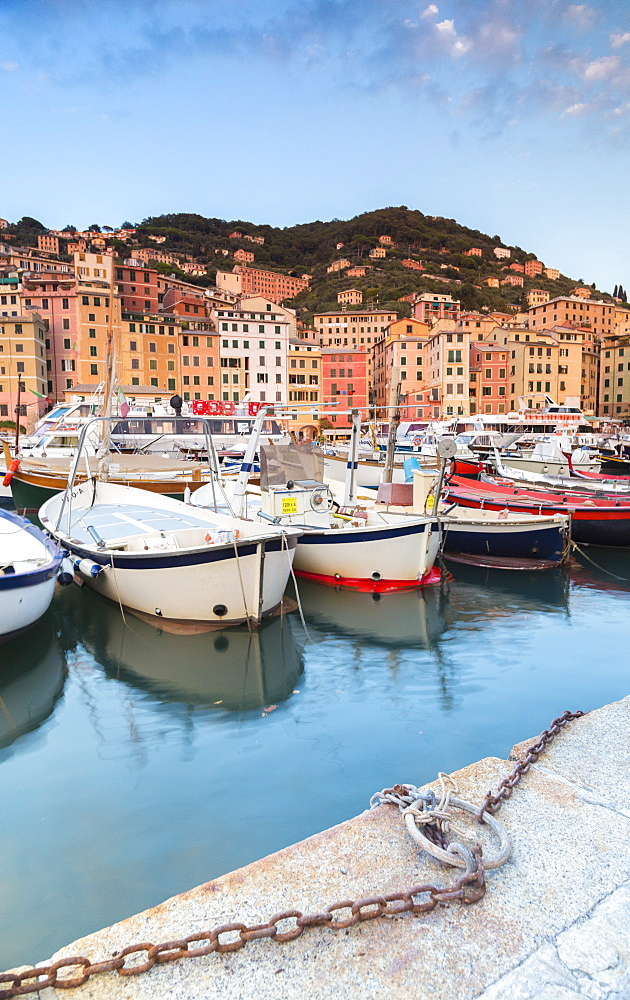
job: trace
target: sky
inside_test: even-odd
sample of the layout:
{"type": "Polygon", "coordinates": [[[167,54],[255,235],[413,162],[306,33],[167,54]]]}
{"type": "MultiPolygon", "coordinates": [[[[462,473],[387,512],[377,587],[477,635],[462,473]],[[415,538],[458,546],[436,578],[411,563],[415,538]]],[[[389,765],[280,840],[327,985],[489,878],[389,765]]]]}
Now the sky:
{"type": "Polygon", "coordinates": [[[50,227],[122,224],[169,212],[185,212],[283,227],[316,220],[344,219],[382,207],[404,205],[430,215],[447,217],[535,253],[545,264],[610,292],[617,283],[630,287],[628,206],[630,127],[630,0],[437,0],[433,3],[404,0],[0,0],[0,95],[1,101],[0,216],[12,221],[29,214],[50,227]]]}

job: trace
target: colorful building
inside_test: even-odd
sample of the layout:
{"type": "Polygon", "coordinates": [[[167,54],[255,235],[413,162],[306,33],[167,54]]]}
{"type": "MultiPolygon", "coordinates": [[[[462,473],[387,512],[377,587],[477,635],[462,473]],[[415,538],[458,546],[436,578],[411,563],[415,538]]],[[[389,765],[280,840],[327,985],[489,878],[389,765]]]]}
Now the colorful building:
{"type": "Polygon", "coordinates": [[[344,429],[351,426],[351,415],[347,411],[353,408],[360,408],[363,418],[368,417],[370,360],[368,350],[365,346],[356,348],[321,348],[322,380],[322,408],[335,429],[344,429]]]}
{"type": "Polygon", "coordinates": [[[30,429],[36,417],[42,413],[46,404],[47,387],[46,370],[45,321],[36,312],[15,316],[0,316],[0,419],[16,420],[15,410],[18,399],[18,389],[21,385],[19,418],[27,418],[26,427],[30,429]]]}
{"type": "Polygon", "coordinates": [[[470,341],[470,383],[469,387],[470,405],[470,413],[497,414],[507,413],[509,353],[505,346],[479,341],[470,341]]]}

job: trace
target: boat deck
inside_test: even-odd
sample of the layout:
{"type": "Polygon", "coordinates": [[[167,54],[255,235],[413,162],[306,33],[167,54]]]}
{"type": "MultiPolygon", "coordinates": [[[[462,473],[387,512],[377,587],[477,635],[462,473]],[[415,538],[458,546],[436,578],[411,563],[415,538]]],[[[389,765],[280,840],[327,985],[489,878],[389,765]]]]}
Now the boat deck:
{"type": "Polygon", "coordinates": [[[206,511],[203,518],[199,517],[192,508],[176,511],[156,509],[149,505],[131,504],[123,508],[118,504],[103,502],[86,511],[83,507],[79,510],[70,511],[70,527],[65,512],[59,527],[77,542],[92,545],[100,538],[106,545],[122,538],[128,539],[135,536],[171,534],[175,531],[194,529],[202,529],[207,532],[213,529],[222,530],[226,527],[225,521],[218,518],[214,523],[206,511]],[[90,527],[95,533],[91,534],[90,527]]]}

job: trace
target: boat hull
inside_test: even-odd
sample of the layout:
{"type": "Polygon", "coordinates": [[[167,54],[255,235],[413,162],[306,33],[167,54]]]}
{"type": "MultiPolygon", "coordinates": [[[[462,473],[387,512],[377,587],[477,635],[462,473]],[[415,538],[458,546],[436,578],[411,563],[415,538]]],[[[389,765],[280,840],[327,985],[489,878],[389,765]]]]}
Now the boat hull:
{"type": "Polygon", "coordinates": [[[431,519],[412,521],[402,518],[400,522],[386,527],[309,530],[299,539],[294,562],[296,575],[328,585],[380,593],[413,588],[434,581],[430,575],[439,547],[439,530],[437,522],[431,519]]]}
{"type": "Polygon", "coordinates": [[[497,566],[496,560],[503,560],[506,566],[519,564],[528,569],[533,568],[531,563],[539,563],[541,568],[559,565],[565,557],[567,533],[566,524],[559,521],[553,524],[509,524],[494,520],[491,525],[447,523],[444,528],[443,549],[446,556],[455,559],[462,556],[473,557],[478,565],[497,566]]]}
{"type": "Polygon", "coordinates": [[[556,513],[569,515],[571,519],[571,538],[579,543],[618,547],[630,545],[630,505],[621,505],[617,500],[604,505],[604,501],[599,500],[571,503],[570,498],[565,502],[558,502],[552,495],[542,493],[529,495],[523,490],[504,487],[482,489],[482,484],[457,483],[452,480],[447,487],[447,498],[465,507],[495,511],[507,510],[518,513],[545,515],[556,513]]]}
{"type": "Polygon", "coordinates": [[[156,621],[201,623],[224,627],[248,621],[257,622],[269,616],[279,607],[289,575],[296,542],[294,536],[286,539],[254,540],[179,553],[136,554],[100,553],[64,542],[75,561],[75,569],[81,581],[99,594],[124,607],[151,617],[156,621]],[[81,566],[83,559],[103,567],[96,577],[81,566]]]}
{"type": "MultiPolygon", "coordinates": [[[[28,514],[36,514],[46,501],[66,489],[68,477],[19,472],[14,475],[10,486],[15,509],[28,514]]],[[[156,479],[132,480],[111,477],[110,483],[127,486],[135,486],[156,494],[183,501],[187,486],[193,493],[203,482],[191,480],[170,481],[156,479]]],[[[86,482],[85,474],[77,476],[76,483],[86,482]]]]}

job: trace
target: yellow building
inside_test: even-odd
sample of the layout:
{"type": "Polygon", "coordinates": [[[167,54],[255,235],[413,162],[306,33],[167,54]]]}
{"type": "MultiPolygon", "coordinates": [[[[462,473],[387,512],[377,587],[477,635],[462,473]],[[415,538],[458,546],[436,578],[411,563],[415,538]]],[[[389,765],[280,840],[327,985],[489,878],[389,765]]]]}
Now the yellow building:
{"type": "Polygon", "coordinates": [[[13,316],[0,316],[0,418],[14,421],[18,394],[18,387],[21,382],[20,418],[26,417],[28,429],[43,409],[46,393],[45,322],[38,313],[32,312],[25,315],[13,316]]]}
{"type": "MultiPolygon", "coordinates": [[[[149,386],[172,392],[178,390],[185,399],[182,380],[183,360],[186,349],[182,344],[182,322],[180,317],[173,315],[155,315],[130,313],[124,312],[120,320],[119,349],[117,353],[117,375],[120,382],[132,386],[149,386]]],[[[185,332],[186,339],[194,340],[205,339],[203,335],[194,335],[185,332]]],[[[192,370],[189,356],[187,369],[192,370]]]]}
{"type": "Polygon", "coordinates": [[[300,408],[292,411],[290,427],[298,436],[308,440],[316,438],[318,434],[319,409],[322,401],[322,372],[321,349],[317,341],[311,340],[291,338],[288,348],[288,392],[289,410],[292,402],[301,404],[300,408]],[[312,404],[312,409],[307,409],[305,404],[312,404]]]}
{"type": "Polygon", "coordinates": [[[609,417],[617,419],[627,419],[630,415],[630,335],[617,334],[601,341],[601,368],[599,402],[598,412],[600,416],[609,417]]]}
{"type": "Polygon", "coordinates": [[[321,347],[357,347],[363,345],[370,346],[385,335],[386,327],[398,318],[396,313],[383,310],[361,310],[336,311],[314,314],[313,324],[317,332],[321,347]]]}
{"type": "Polygon", "coordinates": [[[427,376],[426,349],[429,338],[429,325],[411,318],[404,318],[392,322],[387,326],[385,335],[372,348],[372,376],[373,402],[377,410],[377,415],[384,419],[389,400],[392,372],[395,367],[400,371],[401,383],[401,393],[405,396],[418,391],[425,386],[427,376]]]}
{"type": "Polygon", "coordinates": [[[554,328],[535,331],[524,328],[519,330],[499,328],[483,339],[506,346],[510,352],[508,380],[510,409],[517,409],[519,396],[525,398],[527,405],[538,409],[544,405],[544,394],[549,395],[560,404],[573,405],[583,405],[585,409],[592,409],[596,402],[596,389],[597,353],[588,331],[578,329],[570,325],[559,325],[554,328]]]}
{"type": "Polygon", "coordinates": [[[340,304],[361,304],[363,301],[363,293],[357,289],[346,289],[348,290],[340,291],[337,295],[337,299],[340,304]]]}
{"type": "Polygon", "coordinates": [[[585,299],[575,295],[557,297],[543,304],[537,305],[529,309],[529,326],[533,329],[550,328],[557,324],[567,322],[587,328],[600,337],[614,334],[616,308],[614,303],[601,300],[585,299]]]}

